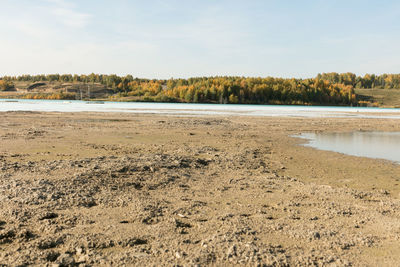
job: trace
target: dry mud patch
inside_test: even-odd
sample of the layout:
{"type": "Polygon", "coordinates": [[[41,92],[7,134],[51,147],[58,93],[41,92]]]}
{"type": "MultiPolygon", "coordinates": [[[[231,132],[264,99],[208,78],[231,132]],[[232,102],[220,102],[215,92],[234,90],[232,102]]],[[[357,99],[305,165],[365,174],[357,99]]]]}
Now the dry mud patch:
{"type": "Polygon", "coordinates": [[[308,265],[344,266],[398,265],[400,252],[398,240],[400,235],[399,202],[393,181],[398,178],[398,166],[385,162],[349,157],[335,153],[321,152],[297,146],[299,141],[288,136],[305,131],[326,131],[359,129],[398,130],[396,122],[388,120],[376,122],[372,120],[255,118],[201,118],[116,114],[4,113],[0,125],[0,264],[7,266],[40,265],[73,266],[122,265],[170,265],[174,266],[235,265],[273,266],[308,265]],[[368,172],[359,169],[367,163],[368,172]],[[347,178],[353,182],[342,182],[347,178]]]}

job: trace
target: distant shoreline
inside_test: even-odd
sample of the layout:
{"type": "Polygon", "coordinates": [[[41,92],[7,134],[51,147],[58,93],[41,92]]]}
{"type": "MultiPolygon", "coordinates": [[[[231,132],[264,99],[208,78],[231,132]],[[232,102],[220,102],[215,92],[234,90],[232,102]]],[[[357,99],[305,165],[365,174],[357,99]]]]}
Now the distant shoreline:
{"type": "Polygon", "coordinates": [[[87,75],[52,74],[48,75],[26,75],[15,77],[6,76],[0,79],[0,98],[35,99],[81,100],[135,102],[193,103],[287,105],[384,107],[400,108],[400,90],[395,88],[400,88],[400,74],[367,75],[363,77],[350,73],[324,73],[309,79],[297,79],[266,77],[267,78],[229,76],[219,77],[201,77],[182,79],[156,80],[134,78],[130,75],[125,76],[93,74],[87,75]]]}

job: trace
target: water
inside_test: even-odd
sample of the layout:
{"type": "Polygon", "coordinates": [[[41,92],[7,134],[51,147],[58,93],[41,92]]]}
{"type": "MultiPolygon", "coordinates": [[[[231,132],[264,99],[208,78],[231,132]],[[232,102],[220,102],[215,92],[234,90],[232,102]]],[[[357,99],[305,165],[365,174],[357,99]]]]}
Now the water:
{"type": "Polygon", "coordinates": [[[352,118],[385,118],[400,119],[400,109],[366,108],[340,107],[303,106],[265,105],[241,105],[201,104],[169,103],[110,102],[88,104],[84,101],[45,100],[18,100],[0,99],[0,112],[9,111],[27,111],[60,112],[108,112],[149,113],[179,115],[195,115],[199,116],[212,115],[221,115],[260,116],[301,117],[308,117],[312,118],[321,117],[352,118]]]}
{"type": "Polygon", "coordinates": [[[308,140],[308,143],[303,146],[313,147],[317,149],[337,152],[355,156],[384,159],[400,163],[400,132],[358,132],[334,133],[304,133],[296,137],[304,138],[308,140]]]}

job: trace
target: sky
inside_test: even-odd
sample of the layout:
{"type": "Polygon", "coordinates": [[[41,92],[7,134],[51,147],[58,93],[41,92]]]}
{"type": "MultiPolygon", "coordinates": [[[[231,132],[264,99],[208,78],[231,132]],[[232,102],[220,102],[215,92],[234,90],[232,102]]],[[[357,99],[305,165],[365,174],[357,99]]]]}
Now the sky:
{"type": "Polygon", "coordinates": [[[8,75],[65,73],[78,74],[96,73],[125,75],[130,74],[135,77],[168,79],[218,75],[262,77],[268,76],[305,78],[314,77],[321,72],[351,72],[361,75],[368,73],[400,73],[400,1],[390,0],[179,0],[0,0],[0,76],[8,75]]]}

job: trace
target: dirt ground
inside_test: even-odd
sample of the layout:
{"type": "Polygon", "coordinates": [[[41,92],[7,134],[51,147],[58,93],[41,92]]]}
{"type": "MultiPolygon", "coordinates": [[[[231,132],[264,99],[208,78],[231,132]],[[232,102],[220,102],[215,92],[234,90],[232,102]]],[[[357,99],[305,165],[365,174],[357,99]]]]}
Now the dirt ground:
{"type": "Polygon", "coordinates": [[[211,265],[288,266],[400,266],[400,165],[388,161],[354,157],[300,146],[303,141],[290,136],[304,132],[369,130],[400,131],[399,120],[367,119],[304,118],[188,117],[130,114],[5,112],[0,115],[0,266],[21,266],[28,265],[51,266],[201,266],[211,265]]]}

